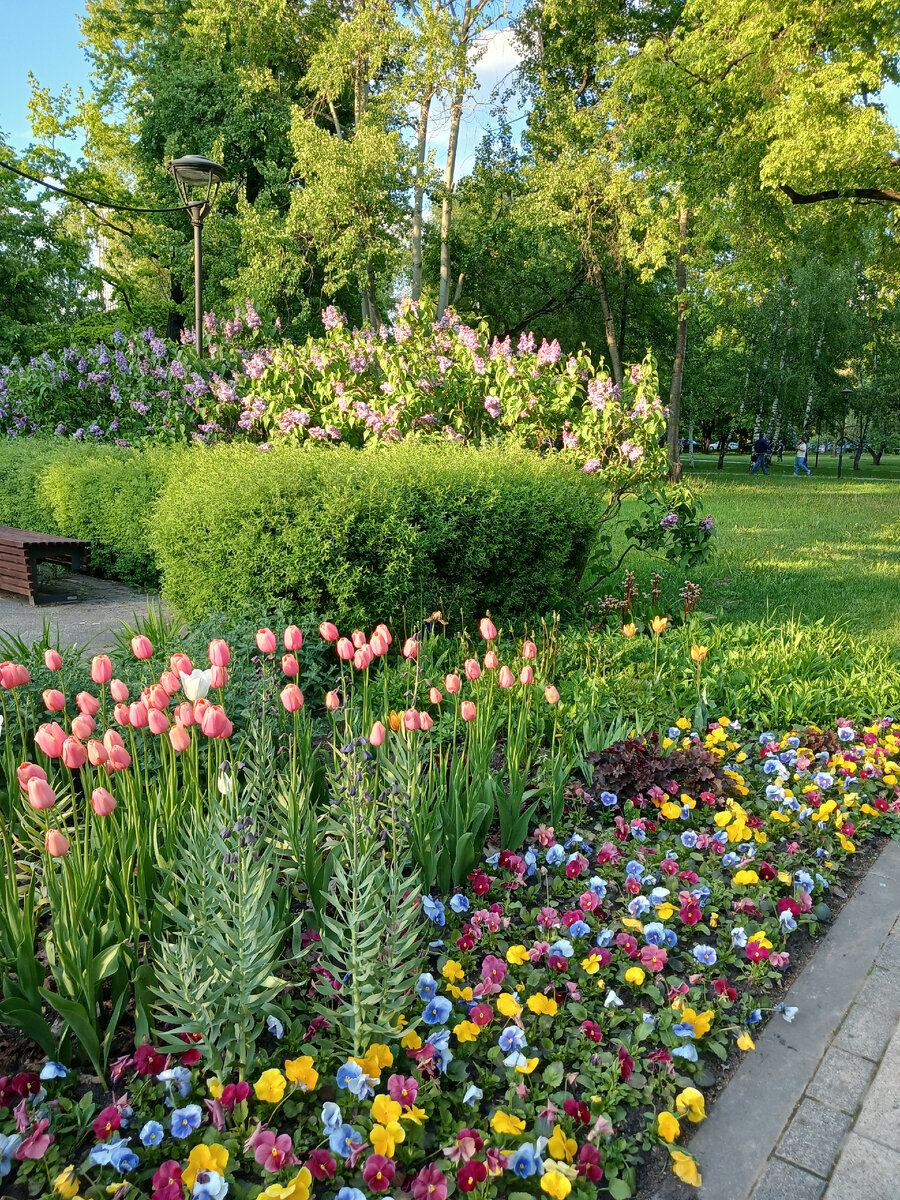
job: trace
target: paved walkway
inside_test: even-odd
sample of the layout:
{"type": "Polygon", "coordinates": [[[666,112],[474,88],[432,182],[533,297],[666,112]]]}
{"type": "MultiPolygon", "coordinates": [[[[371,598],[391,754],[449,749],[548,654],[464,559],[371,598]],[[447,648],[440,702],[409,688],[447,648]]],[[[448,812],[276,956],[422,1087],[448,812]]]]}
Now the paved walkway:
{"type": "Polygon", "coordinates": [[[158,603],[158,597],[149,597],[124,585],[86,575],[71,574],[42,586],[42,592],[54,596],[51,602],[32,607],[25,598],[0,593],[0,634],[7,633],[32,642],[41,638],[45,622],[49,622],[55,638],[58,632],[60,646],[76,645],[92,654],[114,649],[113,633],[125,622],[133,624],[135,614],[146,615],[150,604],[158,603]]]}
{"type": "Polygon", "coordinates": [[[882,852],[791,989],[784,1002],[800,1009],[790,1025],[776,1015],[756,1041],[757,1051],[748,1053],[689,1146],[699,1161],[704,1185],[697,1191],[672,1178],[654,1192],[653,1200],[895,1200],[900,1196],[900,852],[900,844],[892,841],[882,852]]]}

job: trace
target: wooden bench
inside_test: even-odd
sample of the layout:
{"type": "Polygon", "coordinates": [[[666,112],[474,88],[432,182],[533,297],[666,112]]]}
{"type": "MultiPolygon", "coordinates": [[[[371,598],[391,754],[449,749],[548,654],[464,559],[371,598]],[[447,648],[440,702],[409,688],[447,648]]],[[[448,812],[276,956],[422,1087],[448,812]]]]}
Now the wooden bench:
{"type": "Polygon", "coordinates": [[[86,571],[90,544],[76,539],[0,526],[0,590],[26,596],[33,607],[38,602],[36,565],[40,562],[51,562],[65,566],[74,571],[86,571]]]}

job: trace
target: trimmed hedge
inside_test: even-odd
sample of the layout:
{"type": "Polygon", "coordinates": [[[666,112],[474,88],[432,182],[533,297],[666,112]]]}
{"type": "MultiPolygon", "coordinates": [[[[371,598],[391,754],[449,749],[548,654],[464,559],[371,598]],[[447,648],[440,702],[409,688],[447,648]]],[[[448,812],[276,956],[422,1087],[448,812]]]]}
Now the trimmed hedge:
{"type": "Polygon", "coordinates": [[[214,609],[235,614],[251,603],[270,606],[282,601],[300,610],[322,611],[338,621],[362,626],[407,615],[409,621],[439,608],[454,626],[490,611],[503,619],[537,616],[561,605],[571,594],[586,562],[596,531],[601,485],[559,461],[521,451],[473,450],[447,445],[403,444],[375,453],[336,449],[285,447],[266,452],[240,445],[193,449],[182,470],[172,472],[157,502],[151,536],[166,599],[187,617],[197,618],[214,609]]]}

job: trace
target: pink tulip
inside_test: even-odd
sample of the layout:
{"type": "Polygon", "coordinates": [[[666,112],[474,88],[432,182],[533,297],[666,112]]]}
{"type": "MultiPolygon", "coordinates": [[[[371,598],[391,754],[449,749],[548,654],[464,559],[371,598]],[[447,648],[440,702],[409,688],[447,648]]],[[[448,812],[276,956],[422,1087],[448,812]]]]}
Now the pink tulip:
{"type": "Polygon", "coordinates": [[[14,687],[14,673],[12,670],[12,663],[5,661],[0,664],[0,687],[7,689],[14,687]]]}
{"type": "Polygon", "coordinates": [[[100,701],[89,692],[83,691],[76,694],[76,705],[81,713],[92,716],[96,715],[100,708],[100,701]]]}
{"type": "Polygon", "coordinates": [[[64,766],[72,770],[80,770],[87,760],[87,748],[77,737],[71,736],[65,739],[61,755],[64,766]]]}
{"type": "Polygon", "coordinates": [[[183,702],[175,709],[174,716],[175,722],[185,728],[189,728],[196,723],[195,719],[193,706],[188,702],[183,702]]]}
{"type": "Polygon", "coordinates": [[[221,705],[209,705],[203,713],[200,723],[202,732],[208,737],[215,739],[223,739],[229,737],[232,731],[232,726],[221,705]]]}
{"type": "Polygon", "coordinates": [[[432,705],[440,705],[443,699],[443,695],[437,687],[431,687],[429,693],[429,700],[432,705]]]}
{"type": "Polygon", "coordinates": [[[96,815],[100,817],[105,817],[110,815],[116,807],[116,801],[109,791],[101,787],[93,789],[91,796],[91,805],[96,815]]]}
{"type": "Polygon", "coordinates": [[[402,649],[403,657],[407,659],[416,659],[418,655],[418,642],[412,637],[406,639],[402,649]]]}
{"type": "Polygon", "coordinates": [[[63,693],[56,689],[47,689],[42,694],[42,698],[45,708],[51,712],[60,712],[65,710],[65,698],[63,693]]]}
{"type": "Polygon", "coordinates": [[[404,713],[404,724],[407,730],[414,731],[421,729],[421,725],[420,716],[417,710],[410,708],[404,713]]]}
{"type": "Polygon", "coordinates": [[[460,715],[464,721],[469,721],[475,718],[476,712],[475,704],[471,701],[463,701],[460,707],[460,715]]]}
{"type": "Polygon", "coordinates": [[[388,628],[383,622],[376,626],[376,627],[374,632],[382,637],[386,642],[389,647],[392,642],[392,637],[388,628]]]}
{"type": "Polygon", "coordinates": [[[482,637],[489,642],[494,640],[497,636],[497,631],[495,625],[488,616],[480,620],[479,627],[482,637]]]}
{"type": "Polygon", "coordinates": [[[476,659],[467,659],[464,664],[464,671],[467,678],[471,681],[477,680],[481,674],[481,668],[476,659]]]}
{"type": "Polygon", "coordinates": [[[283,634],[283,640],[285,648],[289,651],[298,651],[302,648],[303,640],[303,635],[301,629],[297,626],[292,624],[286,627],[283,634]]]}
{"type": "Polygon", "coordinates": [[[25,685],[30,682],[31,678],[30,672],[22,665],[9,662],[0,664],[0,686],[9,689],[25,685]]]}
{"type": "Polygon", "coordinates": [[[191,735],[186,727],[176,724],[171,727],[168,732],[169,741],[173,749],[176,753],[180,753],[187,749],[191,743],[191,735]]]}
{"type": "Polygon", "coordinates": [[[229,646],[223,639],[214,639],[209,643],[208,652],[208,656],[210,664],[215,667],[226,667],[230,661],[231,653],[229,646]]]}
{"type": "Polygon", "coordinates": [[[151,733],[158,736],[167,731],[169,727],[169,719],[166,713],[160,709],[152,708],[148,714],[148,725],[151,733]]]}
{"type": "Polygon", "coordinates": [[[23,762],[17,769],[17,776],[20,787],[23,791],[27,790],[28,782],[32,779],[38,779],[46,781],[46,773],[39,765],[27,762],[23,762]]]}
{"type": "Polygon", "coordinates": [[[555,705],[559,700],[559,693],[555,686],[551,685],[546,686],[544,690],[544,696],[548,704],[555,705]]]}
{"type": "Polygon", "coordinates": [[[210,702],[204,698],[200,698],[193,703],[193,711],[194,721],[198,724],[202,724],[203,715],[210,706],[210,702]]]}
{"type": "Polygon", "coordinates": [[[117,703],[114,707],[113,716],[116,723],[123,726],[127,726],[130,722],[129,705],[125,703],[117,703]]]}
{"type": "Polygon", "coordinates": [[[129,709],[129,722],[133,729],[138,729],[146,727],[148,723],[148,709],[142,701],[138,701],[130,704],[129,709]]]}
{"type": "Polygon", "coordinates": [[[484,657],[484,666],[486,670],[495,670],[499,664],[499,659],[497,653],[494,651],[487,651],[484,657]]]}
{"type": "Polygon", "coordinates": [[[435,723],[429,713],[424,711],[419,713],[420,729],[424,732],[429,732],[435,723]]]}
{"type": "Polygon", "coordinates": [[[49,758],[55,758],[60,756],[66,737],[65,731],[55,723],[41,724],[36,732],[34,738],[36,744],[49,758]]]}
{"type": "Polygon", "coordinates": [[[528,660],[534,660],[537,656],[537,648],[534,642],[527,640],[523,642],[522,651],[522,658],[528,660]]]}
{"type": "Polygon", "coordinates": [[[160,679],[159,686],[165,690],[167,697],[171,697],[179,691],[181,686],[180,681],[177,675],[170,671],[166,671],[161,674],[160,679]]]}
{"type": "Polygon", "coordinates": [[[92,766],[97,767],[108,764],[109,755],[107,750],[102,741],[96,739],[92,739],[87,742],[88,761],[92,766]]]}
{"type": "Polygon", "coordinates": [[[209,669],[211,687],[220,689],[226,687],[228,680],[228,671],[226,666],[221,666],[213,664],[209,669]]]}
{"type": "Polygon", "coordinates": [[[534,677],[533,670],[530,666],[525,666],[521,669],[519,677],[520,683],[526,686],[531,685],[533,682],[534,677]]]}
{"type": "Polygon", "coordinates": [[[356,669],[361,670],[367,669],[373,661],[375,656],[370,645],[366,643],[354,653],[354,665],[356,669]]]}
{"type": "Polygon", "coordinates": [[[366,642],[366,637],[363,631],[359,630],[354,630],[351,635],[351,639],[356,650],[361,649],[366,642]]]}
{"type": "Polygon", "coordinates": [[[149,688],[146,702],[148,709],[153,709],[162,710],[168,707],[170,697],[170,693],[160,684],[154,684],[149,688]]]}
{"type": "Polygon", "coordinates": [[[58,830],[51,830],[47,832],[45,839],[45,847],[49,854],[54,857],[63,857],[69,852],[70,846],[69,840],[58,830]]]}
{"type": "Polygon", "coordinates": [[[372,746],[379,747],[384,743],[386,736],[386,727],[379,721],[375,721],[372,726],[369,737],[369,741],[372,746]]]}
{"type": "Polygon", "coordinates": [[[142,660],[146,660],[151,658],[153,653],[153,645],[145,635],[137,635],[131,639],[131,646],[132,652],[137,659],[142,660]]]}
{"type": "Polygon", "coordinates": [[[258,630],[255,637],[257,647],[260,652],[266,654],[274,654],[277,648],[277,639],[275,633],[270,629],[266,627],[258,630]]]}
{"type": "Polygon", "coordinates": [[[373,634],[370,644],[373,654],[377,657],[381,657],[388,653],[389,644],[382,634],[377,631],[373,634]]]}
{"type": "Polygon", "coordinates": [[[454,695],[460,691],[461,685],[461,681],[458,675],[454,674],[448,674],[445,678],[445,686],[448,693],[454,695]]]}
{"type": "Polygon", "coordinates": [[[177,652],[170,656],[170,671],[177,677],[182,673],[190,675],[193,669],[191,659],[185,653],[177,652]]]}
{"type": "Polygon", "coordinates": [[[122,737],[116,730],[109,729],[104,734],[102,740],[104,745],[108,752],[111,752],[114,747],[124,748],[124,743],[122,737]]]}
{"type": "Polygon", "coordinates": [[[83,740],[87,739],[94,730],[96,725],[94,718],[86,714],[80,714],[72,720],[71,727],[72,732],[76,738],[83,740]]]}
{"type": "Polygon", "coordinates": [[[47,781],[39,778],[30,778],[27,787],[27,796],[29,804],[36,810],[43,810],[51,808],[56,803],[56,794],[47,781]]]}
{"type": "Polygon", "coordinates": [[[336,649],[338,656],[341,660],[347,661],[352,659],[355,652],[355,649],[351,640],[347,638],[341,638],[337,643],[336,649]]]}
{"type": "Polygon", "coordinates": [[[112,675],[112,664],[110,658],[104,654],[94,656],[91,662],[91,678],[94,683],[99,684],[104,684],[110,682],[112,675]]]}
{"type": "Polygon", "coordinates": [[[325,697],[325,706],[328,711],[336,711],[339,707],[340,703],[339,694],[335,691],[329,691],[325,697]]]}
{"type": "Polygon", "coordinates": [[[281,664],[283,673],[289,677],[296,677],[299,673],[299,662],[294,654],[291,653],[283,655],[281,664]]]}
{"type": "Polygon", "coordinates": [[[31,682],[31,675],[27,668],[23,665],[19,664],[15,666],[16,674],[16,686],[24,686],[31,682]]]}
{"type": "Polygon", "coordinates": [[[62,665],[62,658],[58,651],[54,649],[47,649],[44,653],[43,658],[44,664],[47,669],[53,671],[59,671],[62,665]]]}
{"type": "Polygon", "coordinates": [[[338,628],[331,622],[325,621],[319,625],[319,633],[323,640],[327,642],[333,642],[337,640],[339,636],[338,628]]]}
{"type": "Polygon", "coordinates": [[[131,756],[124,747],[115,745],[109,749],[109,761],[108,766],[110,771],[125,770],[131,765],[131,756]]]}
{"type": "Polygon", "coordinates": [[[500,669],[498,680],[499,687],[506,689],[512,687],[515,681],[513,674],[509,667],[505,664],[500,669]]]}
{"type": "Polygon", "coordinates": [[[280,699],[283,706],[286,711],[291,713],[296,712],[303,706],[304,700],[303,693],[297,685],[289,684],[280,692],[280,699]]]}
{"type": "Polygon", "coordinates": [[[129,697],[128,689],[124,682],[118,679],[113,679],[110,683],[110,693],[114,701],[118,703],[123,703],[127,701],[129,697]]]}

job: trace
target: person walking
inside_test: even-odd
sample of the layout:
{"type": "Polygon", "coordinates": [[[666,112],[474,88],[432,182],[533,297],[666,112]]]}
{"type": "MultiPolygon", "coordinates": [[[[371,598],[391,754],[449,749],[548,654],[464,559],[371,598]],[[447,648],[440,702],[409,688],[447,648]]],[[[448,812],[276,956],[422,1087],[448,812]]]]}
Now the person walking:
{"type": "Polygon", "coordinates": [[[779,441],[777,448],[777,452],[778,462],[781,463],[783,462],[783,457],[784,445],[783,441],[779,441]]]}
{"type": "Polygon", "coordinates": [[[757,469],[761,467],[763,474],[768,475],[766,467],[766,458],[770,451],[770,445],[765,437],[761,434],[754,443],[753,447],[754,461],[750,469],[750,474],[755,473],[757,469]]]}
{"type": "Polygon", "coordinates": [[[802,439],[798,442],[796,449],[796,454],[794,466],[794,475],[798,476],[801,469],[805,471],[808,477],[811,475],[807,460],[808,452],[808,446],[806,440],[802,439]]]}

